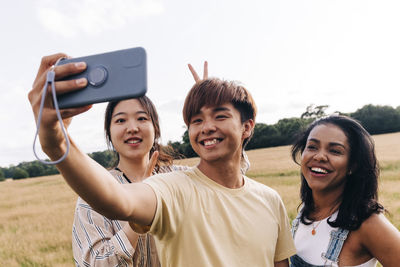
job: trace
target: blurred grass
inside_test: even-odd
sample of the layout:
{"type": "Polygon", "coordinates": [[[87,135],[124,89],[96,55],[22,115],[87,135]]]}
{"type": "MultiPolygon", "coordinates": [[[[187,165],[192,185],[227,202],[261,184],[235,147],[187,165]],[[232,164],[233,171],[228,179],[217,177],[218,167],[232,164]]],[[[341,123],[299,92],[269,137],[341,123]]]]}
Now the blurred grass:
{"type": "Polygon", "coordinates": [[[0,182],[0,266],[73,266],[71,239],[71,233],[76,195],[68,186],[64,181],[60,175],[12,181],[0,182]]]}

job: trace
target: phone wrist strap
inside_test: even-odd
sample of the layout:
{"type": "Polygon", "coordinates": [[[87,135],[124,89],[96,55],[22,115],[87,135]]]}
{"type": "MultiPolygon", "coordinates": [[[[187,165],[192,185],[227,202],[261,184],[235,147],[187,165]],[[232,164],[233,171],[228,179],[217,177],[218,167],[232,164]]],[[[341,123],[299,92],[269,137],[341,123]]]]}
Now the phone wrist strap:
{"type": "MultiPolygon", "coordinates": [[[[59,108],[57,99],[56,95],[55,82],[55,73],[53,67],[47,74],[46,81],[42,91],[42,95],[39,112],[38,116],[36,133],[34,138],[33,147],[33,151],[35,156],[41,163],[49,165],[54,165],[59,163],[63,161],[67,156],[69,152],[70,146],[70,141],[63,123],[59,108]],[[61,127],[67,146],[66,151],[62,157],[55,161],[46,161],[39,158],[36,152],[35,147],[36,141],[39,134],[40,124],[41,122],[45,99],[47,94],[48,86],[50,83],[54,107],[56,111],[57,117],[61,127]]],[[[56,67],[59,61],[55,65],[56,67]]]]}

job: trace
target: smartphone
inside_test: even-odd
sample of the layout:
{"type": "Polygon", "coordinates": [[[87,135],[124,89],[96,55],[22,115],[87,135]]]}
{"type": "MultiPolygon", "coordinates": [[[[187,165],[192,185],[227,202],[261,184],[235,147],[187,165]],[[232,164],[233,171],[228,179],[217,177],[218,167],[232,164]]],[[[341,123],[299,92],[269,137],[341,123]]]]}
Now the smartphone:
{"type": "Polygon", "coordinates": [[[58,65],[61,65],[73,62],[79,62],[83,61],[87,63],[87,68],[84,72],[61,79],[66,80],[78,79],[83,77],[88,80],[88,85],[83,89],[69,93],[57,95],[58,104],[60,109],[83,106],[96,103],[133,98],[143,96],[147,90],[147,77],[146,54],[144,48],[140,47],[126,49],[100,54],[83,57],[61,60],[58,65]]]}

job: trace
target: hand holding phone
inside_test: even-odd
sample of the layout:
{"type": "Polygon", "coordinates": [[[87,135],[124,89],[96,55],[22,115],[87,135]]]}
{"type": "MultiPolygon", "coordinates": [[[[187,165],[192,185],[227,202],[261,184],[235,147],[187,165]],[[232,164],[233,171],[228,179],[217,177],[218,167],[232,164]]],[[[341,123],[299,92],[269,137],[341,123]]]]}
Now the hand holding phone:
{"type": "Polygon", "coordinates": [[[87,63],[87,68],[84,72],[64,78],[63,80],[73,80],[81,78],[87,78],[88,84],[84,89],[64,94],[57,95],[58,104],[61,109],[66,108],[78,107],[97,103],[131,98],[143,96],[147,90],[147,75],[146,52],[142,47],[128,49],[122,50],[78,58],[66,59],[61,60],[58,65],[61,65],[73,62],[79,62],[83,61],[87,63]]]}

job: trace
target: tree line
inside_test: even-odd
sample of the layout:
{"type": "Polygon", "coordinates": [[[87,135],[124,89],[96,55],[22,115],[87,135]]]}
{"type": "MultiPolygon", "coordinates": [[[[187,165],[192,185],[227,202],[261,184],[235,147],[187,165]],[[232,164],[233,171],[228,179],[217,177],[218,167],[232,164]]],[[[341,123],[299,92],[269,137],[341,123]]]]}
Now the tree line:
{"type": "MultiPolygon", "coordinates": [[[[0,181],[7,179],[5,178],[20,179],[59,174],[59,172],[54,165],[48,165],[44,164],[37,160],[33,161],[20,163],[15,166],[11,165],[10,167],[6,168],[0,167],[0,181]]],[[[106,168],[111,167],[116,160],[116,156],[113,152],[109,150],[104,150],[106,151],[89,153],[88,155],[97,162],[106,168]]]]}
{"type": "MultiPolygon", "coordinates": [[[[326,114],[327,105],[319,105],[321,106],[310,105],[303,114],[299,117],[281,119],[277,123],[269,125],[262,123],[256,123],[253,136],[246,148],[248,150],[252,149],[288,145],[292,143],[299,132],[303,130],[306,126],[314,120],[327,115],[326,114]]],[[[389,106],[383,106],[368,104],[352,113],[347,113],[335,112],[335,113],[349,116],[359,121],[371,135],[396,132],[400,132],[400,105],[396,108],[389,106]]],[[[15,166],[12,165],[7,168],[0,167],[0,182],[6,178],[20,179],[30,177],[34,177],[57,174],[59,173],[54,165],[47,165],[37,161],[23,162],[15,166]]],[[[184,157],[188,158],[197,156],[190,144],[188,131],[185,131],[181,141],[167,143],[173,148],[174,158],[180,158],[184,157]]],[[[115,155],[112,151],[106,150],[107,151],[96,152],[87,154],[104,167],[108,168],[112,166],[116,160],[115,155]]]]}

